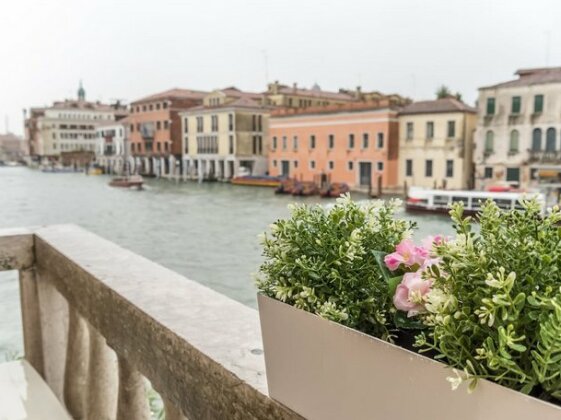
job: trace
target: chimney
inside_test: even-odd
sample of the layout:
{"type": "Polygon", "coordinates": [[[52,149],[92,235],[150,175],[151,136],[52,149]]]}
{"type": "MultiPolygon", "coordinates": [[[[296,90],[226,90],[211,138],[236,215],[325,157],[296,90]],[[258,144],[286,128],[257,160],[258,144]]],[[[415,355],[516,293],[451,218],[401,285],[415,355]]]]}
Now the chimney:
{"type": "Polygon", "coordinates": [[[296,91],[297,89],[297,84],[295,81],[293,84],[293,91],[296,91]]]}
{"type": "Polygon", "coordinates": [[[357,86],[356,89],[356,99],[358,100],[362,99],[362,95],[361,86],[357,86]]]}

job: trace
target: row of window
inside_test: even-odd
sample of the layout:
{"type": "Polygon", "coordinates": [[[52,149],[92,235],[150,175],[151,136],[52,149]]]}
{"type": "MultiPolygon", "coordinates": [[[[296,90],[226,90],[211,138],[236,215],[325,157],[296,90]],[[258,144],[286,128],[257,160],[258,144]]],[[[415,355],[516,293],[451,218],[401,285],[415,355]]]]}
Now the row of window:
{"type": "MultiPolygon", "coordinates": [[[[433,177],[433,159],[426,159],[424,167],[424,177],[433,177]]],[[[454,177],[454,160],[446,160],[445,177],[450,178],[454,177]]],[[[410,177],[414,176],[413,163],[413,159],[405,159],[405,176],[410,177]]]]}
{"type": "MultiPolygon", "coordinates": [[[[81,138],[86,139],[93,139],[97,136],[96,135],[95,133],[68,133],[62,132],[64,133],[60,133],[59,138],[62,139],[77,139],[81,138]]],[[[57,137],[56,132],[52,132],[52,137],[53,139],[57,139],[57,137]]]]}
{"type": "MultiPolygon", "coordinates": [[[[131,142],[130,146],[131,148],[131,152],[135,152],[140,153],[144,152],[147,153],[155,151],[153,146],[155,142],[151,141],[146,141],[143,143],[137,143],[131,142]],[[144,149],[143,147],[144,144],[144,149]]],[[[156,142],[156,152],[169,152],[170,148],[170,142],[156,142]]]]}
{"type": "MultiPolygon", "coordinates": [[[[235,150],[234,145],[234,136],[230,135],[228,141],[229,139],[228,146],[228,153],[230,154],[234,154],[235,150]]],[[[189,154],[189,138],[185,136],[184,140],[185,148],[185,154],[189,154]]],[[[259,139],[259,148],[261,154],[262,148],[262,137],[258,135],[259,139]]],[[[253,142],[254,146],[254,150],[255,150],[256,144],[255,135],[254,138],[253,142]]],[[[197,152],[200,153],[205,153],[199,148],[197,148],[197,152]]],[[[199,141],[198,139],[201,137],[197,137],[197,141],[197,145],[199,145],[199,141]]],[[[217,151],[213,153],[218,153],[218,150],[217,151]]],[[[212,136],[215,137],[217,136],[212,136]]]]}
{"type": "Polygon", "coordinates": [[[310,99],[299,99],[298,98],[297,103],[292,97],[288,97],[288,106],[292,108],[295,104],[295,102],[296,102],[298,107],[309,107],[313,105],[316,106],[326,106],[330,104],[330,102],[326,101],[315,101],[315,103],[310,99]]]}
{"type": "MultiPolygon", "coordinates": [[[[522,105],[522,100],[521,96],[512,96],[511,99],[510,115],[517,115],[521,113],[522,105]]],[[[544,94],[538,94],[534,95],[533,112],[534,114],[538,114],[543,112],[544,108],[544,94]]],[[[495,114],[496,110],[496,99],[493,97],[488,97],[486,104],[486,115],[491,116],[495,114]]]]}
{"type": "MultiPolygon", "coordinates": [[[[96,126],[92,125],[74,125],[60,124],[58,128],[62,130],[70,129],[73,130],[77,129],[84,130],[94,130],[96,126]]],[[[56,125],[53,125],[53,128],[56,128],[56,125]]]]}
{"type": "MultiPolygon", "coordinates": [[[[384,162],[379,160],[376,164],[376,170],[383,173],[384,167],[384,162]]],[[[327,162],[327,170],[335,170],[335,162],[331,160],[327,162]]],[[[309,169],[313,170],[316,169],[316,160],[308,160],[309,169]]],[[[354,161],[347,161],[347,168],[350,172],[354,169],[354,161]]],[[[293,168],[296,169],[299,167],[299,161],[294,159],[293,164],[293,168]]],[[[275,168],[278,166],[278,161],[273,159],[272,163],[275,168]]],[[[279,161],[282,163],[286,162],[291,163],[288,161],[279,161]]]]}
{"type": "MultiPolygon", "coordinates": [[[[361,149],[367,149],[370,147],[370,138],[369,133],[363,133],[361,140],[361,149]]],[[[384,149],[384,132],[378,132],[376,138],[376,149],[384,149]]],[[[348,134],[347,145],[347,149],[355,149],[355,133],[348,134]]],[[[327,149],[335,149],[335,135],[331,134],[327,136],[327,149]]],[[[315,135],[310,135],[308,141],[308,149],[315,149],[317,145],[315,135]]],[[[298,136],[292,136],[292,148],[294,151],[298,150],[299,144],[299,140],[298,136]]],[[[288,140],[287,136],[282,136],[282,145],[281,143],[282,150],[288,150],[288,140]]],[[[276,135],[272,139],[272,150],[277,150],[278,146],[278,139],[276,135]]]]}
{"type": "Polygon", "coordinates": [[[142,111],[144,112],[149,111],[164,109],[168,109],[168,103],[164,101],[165,102],[159,103],[160,102],[153,104],[155,103],[141,105],[131,106],[130,108],[130,112],[133,113],[138,113],[142,111]]]}
{"type": "MultiPolygon", "coordinates": [[[[166,120],[162,121],[156,121],[155,124],[156,130],[160,130],[164,129],[165,130],[169,129],[170,124],[169,120],[166,120]]],[[[137,123],[136,126],[132,123],[130,126],[130,132],[134,132],[136,127],[136,131],[141,131],[141,127],[142,125],[146,126],[148,124],[153,126],[155,122],[152,122],[148,123],[142,123],[144,124],[137,123]]]]}
{"type": "MultiPolygon", "coordinates": [[[[252,132],[259,132],[263,131],[263,116],[254,114],[252,117],[252,132]]],[[[196,132],[201,133],[205,132],[204,125],[204,116],[196,116],[196,132]]],[[[211,132],[219,132],[219,122],[218,115],[211,115],[211,132]]],[[[234,131],[234,114],[228,114],[228,131],[234,131]]],[[[184,126],[184,132],[188,133],[190,129],[189,126],[189,119],[185,117],[183,122],[184,126]]]]}
{"type": "MultiPolygon", "coordinates": [[[[113,129],[109,129],[107,130],[103,130],[99,131],[96,133],[96,137],[101,138],[108,136],[112,137],[116,136],[117,132],[117,130],[113,129]]],[[[118,132],[119,137],[123,137],[123,129],[119,127],[118,132]]]]}
{"type": "Polygon", "coordinates": [[[90,144],[86,145],[79,143],[61,143],[59,144],[55,142],[53,144],[53,149],[56,150],[82,150],[86,151],[90,150],[94,151],[95,149],[95,144],[90,144]]]}
{"type": "MultiPolygon", "coordinates": [[[[512,167],[510,168],[506,168],[506,181],[511,182],[519,182],[520,180],[520,168],[512,167]]],[[[487,179],[493,179],[494,174],[493,169],[493,167],[485,167],[484,170],[484,178],[487,179]]]]}
{"type": "MultiPolygon", "coordinates": [[[[448,139],[455,138],[456,134],[456,121],[451,120],[447,122],[447,129],[446,131],[448,139]]],[[[434,138],[434,121],[427,121],[425,127],[425,138],[429,140],[434,138]]],[[[414,122],[406,122],[406,140],[413,140],[414,136],[414,122]]]]}
{"type": "Polygon", "coordinates": [[[197,149],[198,153],[203,154],[218,154],[218,136],[197,136],[197,149]]]}
{"type": "Polygon", "coordinates": [[[91,120],[112,120],[114,115],[110,114],[84,114],[72,113],[68,114],[64,113],[60,113],[56,116],[60,119],[68,119],[91,120]]]}
{"type": "MultiPolygon", "coordinates": [[[[555,128],[551,127],[546,130],[545,141],[545,152],[553,152],[557,150],[557,133],[555,128]]],[[[542,139],[543,141],[543,133],[541,128],[535,128],[532,132],[531,151],[538,152],[543,150],[542,139]]],[[[518,130],[515,129],[510,132],[509,139],[509,153],[515,153],[519,152],[519,141],[520,135],[518,130]]],[[[484,153],[489,154],[494,153],[494,133],[492,130],[488,130],[485,134],[484,153]]]]}

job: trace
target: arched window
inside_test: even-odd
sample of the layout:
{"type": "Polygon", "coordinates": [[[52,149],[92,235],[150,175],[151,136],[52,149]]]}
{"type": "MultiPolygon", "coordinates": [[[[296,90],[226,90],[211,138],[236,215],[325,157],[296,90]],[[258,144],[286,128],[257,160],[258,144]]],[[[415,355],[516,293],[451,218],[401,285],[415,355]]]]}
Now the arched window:
{"type": "Polygon", "coordinates": [[[548,152],[552,152],[556,150],[556,132],[554,128],[551,127],[547,129],[546,134],[546,151],[548,152]]]}
{"type": "Polygon", "coordinates": [[[509,151],[512,152],[518,152],[519,150],[519,134],[518,130],[512,130],[510,134],[510,140],[509,151]]]}
{"type": "Polygon", "coordinates": [[[533,130],[532,137],[532,151],[541,151],[542,147],[542,131],[540,128],[536,128],[533,130]]]}
{"type": "Polygon", "coordinates": [[[489,153],[493,152],[494,148],[494,134],[492,130],[490,130],[486,132],[484,152],[489,153]]]}

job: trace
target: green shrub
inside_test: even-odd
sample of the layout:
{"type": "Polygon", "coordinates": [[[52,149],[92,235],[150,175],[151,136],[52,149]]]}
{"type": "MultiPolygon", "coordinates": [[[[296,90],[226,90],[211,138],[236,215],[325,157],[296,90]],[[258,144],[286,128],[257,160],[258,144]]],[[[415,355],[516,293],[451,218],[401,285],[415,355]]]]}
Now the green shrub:
{"type": "Polygon", "coordinates": [[[412,223],[394,218],[394,212],[399,205],[398,201],[382,202],[371,202],[365,205],[354,203],[348,195],[339,199],[331,209],[327,210],[320,206],[294,205],[291,209],[291,217],[286,220],[280,220],[271,226],[271,233],[263,236],[265,262],[261,265],[257,285],[264,294],[328,319],[385,339],[390,337],[388,314],[393,307],[387,284],[376,261],[375,251],[392,252],[398,242],[411,235],[412,223]]]}
{"type": "Polygon", "coordinates": [[[471,218],[464,218],[461,204],[456,205],[451,212],[457,233],[456,239],[436,247],[441,263],[426,274],[435,280],[427,299],[426,307],[429,312],[422,316],[429,329],[417,336],[417,345],[425,350],[433,350],[451,366],[461,369],[473,379],[486,378],[506,386],[547,399],[551,397],[561,399],[561,229],[559,225],[561,214],[556,207],[547,215],[542,217],[539,203],[523,202],[524,210],[502,211],[491,201],[485,204],[479,217],[480,233],[473,232],[471,218]]]}

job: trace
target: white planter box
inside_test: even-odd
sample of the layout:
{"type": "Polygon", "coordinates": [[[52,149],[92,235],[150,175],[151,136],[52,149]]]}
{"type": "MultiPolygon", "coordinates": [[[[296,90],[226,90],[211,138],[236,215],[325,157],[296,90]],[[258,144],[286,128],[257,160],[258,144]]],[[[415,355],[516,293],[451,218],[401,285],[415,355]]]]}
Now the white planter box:
{"type": "Polygon", "coordinates": [[[467,394],[467,384],[463,384],[458,390],[452,391],[446,377],[454,376],[452,370],[441,363],[299,309],[260,294],[258,298],[269,392],[270,396],[308,419],[329,420],[362,419],[401,420],[413,419],[450,420],[500,420],[561,419],[561,408],[485,380],[480,380],[473,394],[467,394]]]}

